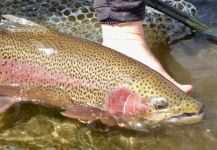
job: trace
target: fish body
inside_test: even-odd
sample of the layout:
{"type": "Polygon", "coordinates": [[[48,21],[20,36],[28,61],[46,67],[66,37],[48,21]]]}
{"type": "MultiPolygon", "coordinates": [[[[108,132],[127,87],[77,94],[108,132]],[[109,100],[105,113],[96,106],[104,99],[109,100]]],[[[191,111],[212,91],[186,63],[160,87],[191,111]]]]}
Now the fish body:
{"type": "Polygon", "coordinates": [[[200,122],[203,119],[202,104],[191,97],[187,95],[158,73],[143,64],[113,50],[92,42],[76,38],[72,38],[62,34],[50,30],[42,26],[26,20],[10,15],[3,15],[4,19],[0,25],[0,95],[5,95],[0,98],[0,112],[6,111],[12,104],[18,101],[28,101],[58,107],[63,110],[62,115],[80,120],[84,122],[92,122],[98,120],[107,125],[112,126],[116,125],[137,130],[143,130],[147,125],[151,125],[165,123],[179,123],[183,124],[200,122]]]}

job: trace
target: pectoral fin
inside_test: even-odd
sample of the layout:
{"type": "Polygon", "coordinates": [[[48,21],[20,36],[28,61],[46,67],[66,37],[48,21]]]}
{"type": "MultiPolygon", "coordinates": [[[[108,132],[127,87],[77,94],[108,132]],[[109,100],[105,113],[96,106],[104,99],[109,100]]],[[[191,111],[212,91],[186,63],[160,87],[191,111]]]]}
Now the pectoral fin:
{"type": "Polygon", "coordinates": [[[12,105],[17,101],[16,97],[4,96],[0,96],[0,113],[4,112],[12,105]]]}
{"type": "Polygon", "coordinates": [[[109,113],[105,111],[94,107],[83,105],[75,105],[71,106],[65,111],[61,113],[64,116],[71,118],[77,119],[82,122],[89,123],[91,123],[97,120],[101,121],[102,123],[107,125],[109,126],[113,126],[117,124],[115,118],[109,113]]]}

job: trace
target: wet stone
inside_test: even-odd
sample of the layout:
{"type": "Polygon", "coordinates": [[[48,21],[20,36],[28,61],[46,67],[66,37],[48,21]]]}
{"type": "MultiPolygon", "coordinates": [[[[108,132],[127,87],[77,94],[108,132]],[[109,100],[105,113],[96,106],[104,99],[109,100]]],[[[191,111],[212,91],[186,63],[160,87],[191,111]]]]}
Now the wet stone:
{"type": "Polygon", "coordinates": [[[87,16],[87,18],[92,18],[93,17],[93,13],[89,13],[85,16],[87,16]]]}
{"type": "Polygon", "coordinates": [[[157,21],[158,22],[162,22],[164,20],[162,18],[158,18],[157,21]]]}
{"type": "Polygon", "coordinates": [[[187,3],[183,1],[182,3],[184,7],[185,5],[186,7],[187,3]]]}
{"type": "Polygon", "coordinates": [[[97,23],[93,26],[96,28],[100,27],[102,25],[99,23],[97,23]]]}
{"type": "Polygon", "coordinates": [[[85,8],[80,9],[82,10],[82,13],[88,13],[88,10],[85,8]]]}
{"type": "Polygon", "coordinates": [[[0,3],[0,10],[3,6],[2,3],[1,5],[0,3]]]}
{"type": "Polygon", "coordinates": [[[162,33],[163,35],[167,33],[165,31],[161,31],[161,35],[162,33]]]}
{"type": "Polygon", "coordinates": [[[47,13],[45,17],[44,15],[44,18],[48,17],[46,16],[50,17],[54,14],[51,13],[47,13]]]}
{"type": "Polygon", "coordinates": [[[80,15],[78,15],[77,18],[78,20],[82,20],[86,17],[82,14],[80,15]]]}
{"type": "Polygon", "coordinates": [[[86,34],[85,37],[89,38],[90,36],[91,38],[91,34],[86,34]]]}
{"type": "Polygon", "coordinates": [[[76,21],[76,18],[73,16],[69,16],[68,19],[70,21],[74,21],[72,22],[76,21]]]}
{"type": "Polygon", "coordinates": [[[94,23],[99,21],[95,18],[92,18],[91,21],[94,23]]]}
{"type": "Polygon", "coordinates": [[[41,6],[43,7],[47,7],[45,8],[49,7],[49,4],[45,2],[46,3],[42,3],[41,6]]]}
{"type": "Polygon", "coordinates": [[[35,2],[33,1],[28,1],[28,4],[31,5],[35,4],[35,2]]]}
{"type": "Polygon", "coordinates": [[[90,23],[88,19],[84,19],[83,21],[82,19],[82,24],[86,24],[90,23]]]}
{"type": "Polygon", "coordinates": [[[14,3],[9,1],[5,3],[5,6],[9,6],[13,4],[14,3]]]}
{"type": "Polygon", "coordinates": [[[36,3],[40,3],[44,0],[36,0],[36,3]]]}
{"type": "Polygon", "coordinates": [[[61,17],[62,17],[62,13],[58,11],[54,13],[56,14],[54,15],[61,17]]]}
{"type": "Polygon", "coordinates": [[[53,20],[51,21],[58,22],[60,21],[60,19],[56,17],[51,19],[53,20]]]}
{"type": "Polygon", "coordinates": [[[76,3],[75,2],[74,7],[78,8],[82,6],[81,5],[80,3],[76,3]]]}
{"type": "Polygon", "coordinates": [[[23,3],[16,6],[18,6],[24,8],[29,5],[27,3],[23,3]]]}
{"type": "Polygon", "coordinates": [[[189,8],[193,7],[189,4],[187,4],[187,7],[189,8]]]}
{"type": "Polygon", "coordinates": [[[52,7],[48,9],[50,10],[48,11],[52,12],[56,12],[57,11],[55,7],[52,7]]]}
{"type": "Polygon", "coordinates": [[[77,9],[79,8],[73,7],[75,6],[71,3],[68,3],[64,6],[69,9],[75,8],[77,9]]]}
{"type": "Polygon", "coordinates": [[[67,4],[68,2],[68,0],[62,0],[61,4],[67,4]]]}
{"type": "Polygon", "coordinates": [[[197,12],[195,11],[197,10],[192,10],[192,12],[191,12],[193,16],[195,16],[197,12]]]}
{"type": "Polygon", "coordinates": [[[57,9],[60,11],[64,10],[65,8],[65,7],[61,5],[61,7],[60,5],[57,9]]]}
{"type": "Polygon", "coordinates": [[[92,7],[89,8],[89,9],[91,12],[95,12],[94,8],[92,7]]]}
{"type": "Polygon", "coordinates": [[[180,4],[179,3],[177,8],[180,10],[184,9],[183,5],[180,4]]]}
{"type": "Polygon", "coordinates": [[[65,17],[63,17],[60,19],[64,22],[68,19],[65,17]]]}
{"type": "Polygon", "coordinates": [[[69,11],[71,10],[65,10],[63,13],[64,15],[69,16],[71,12],[69,11]]]}
{"type": "Polygon", "coordinates": [[[31,6],[30,7],[26,7],[26,11],[30,12],[31,11],[36,11],[34,10],[35,8],[31,6]]]}
{"type": "Polygon", "coordinates": [[[53,1],[51,2],[52,6],[56,7],[59,6],[59,2],[57,1],[53,1]]]}
{"type": "Polygon", "coordinates": [[[152,28],[156,27],[156,24],[151,23],[150,26],[150,28],[152,28]]]}

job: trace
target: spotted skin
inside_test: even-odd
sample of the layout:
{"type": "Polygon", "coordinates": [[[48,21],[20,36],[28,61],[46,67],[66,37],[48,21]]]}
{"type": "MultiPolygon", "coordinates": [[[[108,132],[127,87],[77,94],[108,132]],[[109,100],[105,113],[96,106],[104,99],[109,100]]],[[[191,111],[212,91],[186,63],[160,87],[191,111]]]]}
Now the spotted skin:
{"type": "MultiPolygon", "coordinates": [[[[145,111],[141,110],[143,117],[140,112],[138,117],[135,113],[129,118],[120,118],[127,123],[133,123],[139,120],[141,125],[164,122],[168,118],[186,113],[200,113],[202,104],[187,95],[158,73],[143,64],[117,52],[92,42],[76,38],[72,38],[62,34],[51,31],[44,27],[12,16],[5,16],[8,20],[4,21],[0,26],[5,30],[0,29],[0,94],[16,96],[20,99],[28,101],[30,100],[59,107],[66,110],[70,108],[69,106],[78,105],[84,105],[93,107],[101,110],[110,111],[105,109],[110,96],[118,98],[117,95],[121,95],[120,91],[128,90],[131,96],[133,105],[141,104],[140,99],[145,106],[145,111]],[[27,28],[19,28],[24,25],[27,28]]],[[[127,102],[127,109],[131,111],[129,103],[127,102]]],[[[200,121],[203,118],[199,118],[196,122],[200,121]]],[[[143,109],[135,105],[135,108],[143,109]]]]}
{"type": "MultiPolygon", "coordinates": [[[[87,0],[42,0],[38,1],[32,0],[22,0],[18,1],[6,0],[1,0],[0,5],[0,14],[13,14],[39,23],[50,28],[63,33],[70,35],[79,37],[100,43],[102,42],[101,33],[101,29],[100,24],[96,18],[96,15],[91,3],[87,0]]],[[[147,6],[145,12],[145,17],[143,21],[144,30],[146,39],[150,47],[156,46],[168,40],[172,41],[183,37],[186,35],[191,34],[190,29],[181,23],[160,12],[153,9],[147,6]]],[[[183,0],[163,0],[163,2],[167,3],[176,8],[192,16],[196,16],[197,10],[192,4],[187,2],[183,0]]]]}

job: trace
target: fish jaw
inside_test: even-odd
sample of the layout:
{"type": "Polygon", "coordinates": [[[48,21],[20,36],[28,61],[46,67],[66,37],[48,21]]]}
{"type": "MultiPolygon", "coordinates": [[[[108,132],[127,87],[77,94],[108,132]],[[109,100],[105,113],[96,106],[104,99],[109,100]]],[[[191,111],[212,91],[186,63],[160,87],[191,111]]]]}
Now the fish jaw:
{"type": "Polygon", "coordinates": [[[166,123],[169,124],[183,125],[192,124],[200,122],[205,118],[205,114],[203,110],[204,106],[201,102],[197,101],[191,97],[187,96],[186,95],[186,99],[181,102],[180,107],[179,105],[180,111],[176,113],[175,113],[163,121],[166,123]]]}
{"type": "Polygon", "coordinates": [[[183,125],[194,124],[202,121],[205,117],[205,112],[203,110],[204,105],[203,104],[199,102],[196,102],[194,103],[197,110],[197,111],[195,110],[191,112],[187,112],[187,111],[183,113],[178,114],[170,117],[170,118],[164,120],[165,123],[179,125],[183,125]]]}
{"type": "Polygon", "coordinates": [[[180,115],[172,117],[164,121],[165,123],[179,125],[183,125],[194,124],[202,121],[205,117],[205,113],[203,112],[198,112],[200,113],[185,114],[180,115]]]}

